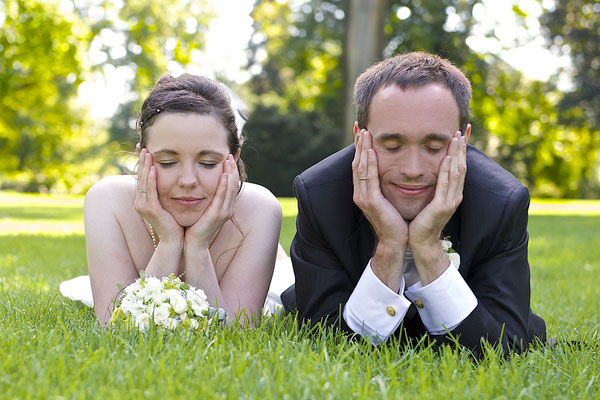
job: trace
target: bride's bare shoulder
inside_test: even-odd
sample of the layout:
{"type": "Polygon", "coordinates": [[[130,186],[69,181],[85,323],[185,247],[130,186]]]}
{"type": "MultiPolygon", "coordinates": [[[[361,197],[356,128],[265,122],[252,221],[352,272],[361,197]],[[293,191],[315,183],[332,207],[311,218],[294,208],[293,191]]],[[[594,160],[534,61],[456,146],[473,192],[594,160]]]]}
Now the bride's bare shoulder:
{"type": "Polygon", "coordinates": [[[266,188],[261,185],[245,182],[242,186],[238,199],[236,207],[236,214],[250,215],[255,218],[268,216],[272,218],[281,218],[282,209],[280,204],[276,197],[266,188]]]}
{"type": "Polygon", "coordinates": [[[85,197],[85,203],[84,207],[88,207],[106,206],[114,209],[124,205],[132,205],[135,193],[136,178],[131,175],[117,175],[103,178],[93,185],[88,191],[85,197]]]}

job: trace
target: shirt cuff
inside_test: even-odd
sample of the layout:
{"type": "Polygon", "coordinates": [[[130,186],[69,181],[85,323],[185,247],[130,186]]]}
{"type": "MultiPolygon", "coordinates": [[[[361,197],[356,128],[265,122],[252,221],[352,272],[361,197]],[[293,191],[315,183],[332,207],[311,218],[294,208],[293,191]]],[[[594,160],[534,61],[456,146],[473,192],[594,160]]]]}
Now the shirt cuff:
{"type": "Polygon", "coordinates": [[[433,335],[441,335],[456,328],[475,308],[478,304],[477,299],[459,272],[451,263],[444,273],[431,283],[423,287],[420,281],[411,286],[406,290],[405,295],[416,306],[423,324],[429,333],[433,335]]]}
{"type": "MultiPolygon", "coordinates": [[[[387,341],[388,337],[397,329],[411,304],[404,296],[394,292],[383,283],[374,273],[371,267],[371,259],[369,262],[343,310],[343,317],[349,327],[355,332],[366,338],[370,337],[374,345],[387,341]]],[[[403,277],[399,293],[403,293],[405,284],[403,277]]]]}

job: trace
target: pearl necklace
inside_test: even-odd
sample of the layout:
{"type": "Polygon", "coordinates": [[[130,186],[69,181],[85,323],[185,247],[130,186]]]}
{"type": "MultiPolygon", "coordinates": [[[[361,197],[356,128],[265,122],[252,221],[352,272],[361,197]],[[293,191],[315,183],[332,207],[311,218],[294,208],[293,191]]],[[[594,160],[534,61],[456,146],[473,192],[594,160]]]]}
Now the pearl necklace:
{"type": "Polygon", "coordinates": [[[156,235],[152,225],[148,222],[149,232],[153,243],[153,247],[156,249],[157,248],[157,244],[156,235]]]}

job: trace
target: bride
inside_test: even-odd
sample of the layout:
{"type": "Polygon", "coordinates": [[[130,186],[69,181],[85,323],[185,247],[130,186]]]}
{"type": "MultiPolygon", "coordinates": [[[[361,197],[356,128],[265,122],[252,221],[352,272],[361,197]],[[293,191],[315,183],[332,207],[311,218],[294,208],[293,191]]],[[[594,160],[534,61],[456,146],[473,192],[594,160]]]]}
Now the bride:
{"type": "MultiPolygon", "coordinates": [[[[89,190],[85,198],[84,215],[88,267],[95,313],[100,323],[105,324],[110,318],[119,289],[133,282],[142,270],[148,275],[160,277],[175,274],[191,285],[203,290],[212,306],[223,308],[230,315],[259,316],[268,292],[277,256],[285,255],[278,243],[282,219],[281,207],[275,196],[264,187],[246,182],[243,163],[240,157],[241,141],[227,88],[207,78],[185,74],[176,78],[169,75],[163,77],[145,100],[137,120],[139,162],[137,168],[137,177],[129,175],[115,176],[102,179],[89,190]]],[[[71,299],[78,296],[68,295],[87,278],[81,277],[61,284],[61,292],[71,299]]],[[[283,284],[279,281],[279,292],[293,282],[291,267],[285,266],[283,284]]]]}

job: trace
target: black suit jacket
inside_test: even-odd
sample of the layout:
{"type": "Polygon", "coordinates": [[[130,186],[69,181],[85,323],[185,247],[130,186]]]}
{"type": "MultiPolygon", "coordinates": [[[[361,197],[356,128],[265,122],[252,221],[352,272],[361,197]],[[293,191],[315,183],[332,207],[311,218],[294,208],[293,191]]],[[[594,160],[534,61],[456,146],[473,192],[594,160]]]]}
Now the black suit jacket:
{"type": "MultiPolygon", "coordinates": [[[[466,347],[478,349],[482,337],[494,344],[500,341],[505,349],[523,350],[536,336],[545,340],[545,323],[530,310],[530,273],[527,255],[528,238],[527,227],[529,200],[528,190],[513,176],[473,146],[467,146],[467,171],[462,202],[444,229],[444,236],[449,236],[454,248],[461,256],[460,272],[478,300],[478,305],[466,319],[450,333],[466,347]]],[[[336,324],[350,332],[340,313],[349,298],[374,252],[375,238],[371,225],[352,199],[353,191],[351,163],[354,156],[354,144],[323,160],[295,178],[294,191],[298,201],[297,232],[291,246],[291,255],[296,278],[295,293],[293,287],[282,296],[286,308],[297,308],[301,319],[310,319],[312,324],[324,319],[328,324],[336,324]]],[[[408,337],[419,337],[427,333],[417,313],[412,319],[405,318],[401,326],[408,337]]],[[[450,340],[447,336],[434,336],[438,344],[450,340]]]]}

